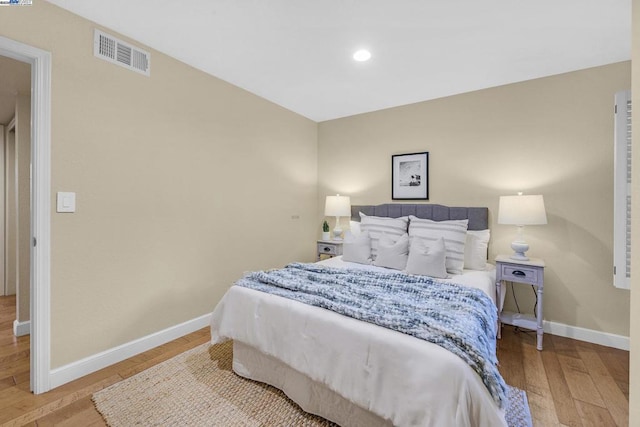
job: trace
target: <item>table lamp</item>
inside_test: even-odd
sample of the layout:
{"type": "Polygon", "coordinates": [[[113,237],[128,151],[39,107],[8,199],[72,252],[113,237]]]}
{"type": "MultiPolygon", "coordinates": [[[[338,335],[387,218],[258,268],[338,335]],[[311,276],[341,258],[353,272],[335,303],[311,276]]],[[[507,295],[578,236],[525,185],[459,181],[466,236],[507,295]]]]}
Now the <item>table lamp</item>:
{"type": "Polygon", "coordinates": [[[516,239],[512,242],[511,247],[514,251],[510,258],[516,260],[526,261],[530,259],[524,253],[529,249],[529,245],[524,241],[523,234],[523,229],[525,225],[538,225],[547,224],[547,221],[543,197],[542,195],[523,195],[519,192],[516,196],[501,196],[499,202],[498,224],[513,225],[517,226],[517,234],[516,239]]]}
{"type": "Polygon", "coordinates": [[[327,196],[325,204],[325,216],[335,216],[336,222],[333,232],[333,240],[342,240],[341,236],[343,231],[340,225],[339,218],[342,216],[351,216],[351,212],[350,197],[337,195],[335,196],[327,196]]]}

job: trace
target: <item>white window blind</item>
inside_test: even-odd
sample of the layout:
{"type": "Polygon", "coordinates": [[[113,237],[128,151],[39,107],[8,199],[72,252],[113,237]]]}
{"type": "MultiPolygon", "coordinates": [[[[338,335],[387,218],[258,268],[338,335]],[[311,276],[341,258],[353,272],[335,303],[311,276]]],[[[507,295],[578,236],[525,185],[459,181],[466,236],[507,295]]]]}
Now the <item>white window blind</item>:
{"type": "Polygon", "coordinates": [[[631,239],[631,180],[632,120],[631,91],[622,91],[615,94],[614,162],[614,287],[630,289],[631,239]]]}

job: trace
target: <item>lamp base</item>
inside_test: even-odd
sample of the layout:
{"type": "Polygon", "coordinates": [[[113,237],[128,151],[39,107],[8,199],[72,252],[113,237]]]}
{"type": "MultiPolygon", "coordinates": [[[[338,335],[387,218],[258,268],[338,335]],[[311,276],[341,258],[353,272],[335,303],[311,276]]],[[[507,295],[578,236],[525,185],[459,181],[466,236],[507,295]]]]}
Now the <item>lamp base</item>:
{"type": "Polygon", "coordinates": [[[343,231],[340,225],[339,218],[340,217],[336,216],[336,224],[333,230],[333,240],[336,241],[341,241],[342,239],[342,233],[343,231]]]}
{"type": "Polygon", "coordinates": [[[529,249],[529,245],[523,241],[513,241],[510,247],[514,250],[514,254],[509,257],[512,259],[522,261],[527,261],[530,259],[524,253],[529,249]]]}

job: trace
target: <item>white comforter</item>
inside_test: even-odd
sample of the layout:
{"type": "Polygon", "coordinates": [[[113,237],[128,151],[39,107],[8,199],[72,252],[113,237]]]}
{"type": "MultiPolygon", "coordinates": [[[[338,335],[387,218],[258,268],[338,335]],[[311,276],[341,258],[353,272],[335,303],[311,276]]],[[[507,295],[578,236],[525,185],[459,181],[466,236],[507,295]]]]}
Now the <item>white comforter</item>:
{"type": "MultiPolygon", "coordinates": [[[[498,408],[478,375],[461,359],[437,345],[394,331],[337,314],[327,310],[239,286],[233,286],[226,294],[213,312],[211,328],[212,343],[218,343],[230,338],[251,346],[266,354],[278,359],[294,369],[321,383],[362,408],[369,410],[399,426],[506,426],[503,412],[498,408]]],[[[453,281],[480,288],[493,297],[495,286],[492,272],[476,272],[453,277],[453,281]]],[[[335,258],[325,263],[334,266],[351,264],[335,258]]]]}

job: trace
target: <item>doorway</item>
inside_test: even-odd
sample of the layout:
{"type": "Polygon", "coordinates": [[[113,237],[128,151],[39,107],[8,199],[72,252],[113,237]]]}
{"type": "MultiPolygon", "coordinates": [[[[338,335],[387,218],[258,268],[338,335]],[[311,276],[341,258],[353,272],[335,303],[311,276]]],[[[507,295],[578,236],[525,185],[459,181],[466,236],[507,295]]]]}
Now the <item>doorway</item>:
{"type": "Polygon", "coordinates": [[[30,152],[31,174],[31,213],[28,250],[29,270],[31,344],[30,363],[30,388],[35,394],[44,393],[50,389],[50,217],[51,207],[50,172],[51,168],[50,155],[51,141],[50,143],[51,56],[49,52],[0,36],[0,55],[31,64],[31,109],[29,125],[31,136],[30,152]]]}
{"type": "Polygon", "coordinates": [[[0,266],[3,272],[0,278],[3,294],[7,296],[15,295],[16,303],[15,311],[16,315],[12,325],[14,336],[30,335],[30,265],[31,173],[31,64],[0,56],[0,123],[4,124],[4,142],[2,153],[3,161],[0,166],[3,184],[0,190],[3,201],[0,216],[4,218],[0,225],[3,230],[3,238],[1,244],[3,256],[0,260],[0,266]]]}

